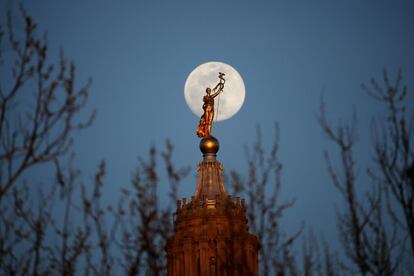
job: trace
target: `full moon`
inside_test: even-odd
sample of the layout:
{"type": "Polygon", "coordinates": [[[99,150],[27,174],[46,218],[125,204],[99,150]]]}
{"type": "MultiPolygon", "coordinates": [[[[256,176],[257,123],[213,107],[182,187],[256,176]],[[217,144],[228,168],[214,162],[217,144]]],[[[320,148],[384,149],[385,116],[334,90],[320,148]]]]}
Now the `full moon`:
{"type": "Polygon", "coordinates": [[[227,64],[220,62],[207,62],[196,67],[189,75],[185,83],[184,92],[185,99],[187,104],[193,113],[199,117],[204,113],[202,108],[204,95],[206,95],[206,88],[210,88],[213,89],[219,81],[218,76],[220,72],[224,73],[225,83],[223,92],[215,98],[215,108],[214,121],[222,121],[230,118],[238,112],[243,104],[245,97],[245,88],[243,80],[238,72],[234,68],[227,64]]]}

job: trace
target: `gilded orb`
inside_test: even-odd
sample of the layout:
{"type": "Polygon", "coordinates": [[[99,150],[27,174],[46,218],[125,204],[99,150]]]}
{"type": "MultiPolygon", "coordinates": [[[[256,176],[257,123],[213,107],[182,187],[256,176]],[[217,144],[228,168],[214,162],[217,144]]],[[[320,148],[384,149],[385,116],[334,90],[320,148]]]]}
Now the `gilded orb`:
{"type": "Polygon", "coordinates": [[[212,136],[211,136],[203,138],[200,142],[200,148],[201,152],[205,155],[209,155],[213,154],[214,155],[218,152],[219,148],[219,144],[218,140],[214,137],[212,136]]]}

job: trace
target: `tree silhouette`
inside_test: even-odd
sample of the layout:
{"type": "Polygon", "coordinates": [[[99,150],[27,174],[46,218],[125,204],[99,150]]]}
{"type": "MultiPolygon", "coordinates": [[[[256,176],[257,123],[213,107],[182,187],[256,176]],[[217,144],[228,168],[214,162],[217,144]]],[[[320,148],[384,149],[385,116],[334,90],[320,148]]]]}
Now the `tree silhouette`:
{"type": "MultiPolygon", "coordinates": [[[[322,101],[318,120],[323,130],[327,135],[339,148],[341,169],[337,169],[331,160],[330,154],[325,152],[328,170],[334,185],[342,196],[346,207],[337,213],[339,234],[345,254],[354,266],[353,268],[343,263],[345,270],[350,273],[359,273],[363,275],[390,275],[402,273],[412,268],[401,265],[407,239],[412,243],[413,239],[413,191],[412,181],[408,175],[414,157],[413,144],[405,113],[406,86],[400,91],[402,76],[400,70],[394,85],[389,82],[387,72],[384,70],[384,88],[381,87],[375,79],[370,80],[374,91],[365,85],[361,86],[368,94],[386,105],[387,117],[378,119],[373,124],[372,133],[375,156],[374,168],[368,169],[368,174],[373,181],[367,192],[361,195],[357,191],[356,187],[362,185],[356,176],[356,162],[353,151],[357,138],[357,122],[355,112],[351,123],[343,123],[334,128],[328,121],[324,102],[322,101]],[[404,216],[405,222],[395,210],[399,205],[404,216]]],[[[412,250],[409,258],[414,262],[414,255],[412,250]]]]}
{"type": "Polygon", "coordinates": [[[408,114],[410,106],[407,106],[407,87],[402,85],[402,71],[399,70],[395,82],[391,83],[389,79],[387,71],[383,70],[383,83],[382,87],[375,79],[371,79],[371,87],[364,85],[362,87],[368,94],[382,105],[386,107],[386,117],[378,119],[372,125],[374,153],[375,159],[374,166],[369,172],[372,178],[376,181],[380,183],[385,192],[388,210],[395,224],[399,225],[407,235],[410,242],[412,262],[414,262],[414,180],[413,172],[414,170],[414,157],[413,118],[411,113],[411,119],[408,114]],[[398,211],[403,213],[403,219],[398,215],[398,211]]]}
{"type": "Polygon", "coordinates": [[[48,64],[48,47],[46,35],[40,38],[37,34],[37,25],[20,5],[21,15],[25,25],[23,33],[15,31],[12,21],[12,14],[8,12],[6,33],[0,26],[1,66],[10,65],[10,80],[2,81],[0,89],[0,200],[26,170],[41,163],[59,162],[59,158],[67,152],[71,144],[73,132],[89,126],[93,122],[94,112],[86,122],[77,122],[77,116],[87,102],[89,91],[90,82],[77,91],[75,83],[75,65],[66,60],[61,49],[58,64],[48,64]],[[3,54],[7,53],[6,60],[3,54]]]}
{"type": "Polygon", "coordinates": [[[37,30],[37,25],[21,5],[20,8],[21,19],[24,25],[23,30],[14,27],[11,11],[7,15],[7,27],[0,26],[0,65],[3,73],[0,88],[0,221],[0,257],[1,271],[5,274],[42,274],[50,269],[60,271],[64,274],[69,274],[75,270],[74,264],[79,256],[80,248],[84,248],[86,233],[82,229],[78,229],[74,236],[69,236],[69,211],[72,207],[72,191],[74,183],[78,176],[78,172],[72,169],[64,174],[61,169],[62,159],[70,148],[74,132],[89,126],[94,118],[94,111],[84,123],[78,119],[78,115],[86,105],[89,93],[90,82],[77,90],[75,82],[76,71],[74,64],[66,60],[61,49],[57,65],[48,62],[48,44],[46,35],[40,36],[37,30]],[[56,181],[54,185],[37,186],[25,180],[18,183],[25,171],[42,164],[52,164],[56,169],[56,181]],[[62,229],[58,229],[53,212],[53,205],[60,187],[60,198],[66,206],[62,229]],[[47,245],[45,239],[52,232],[62,239],[62,247],[47,245]],[[44,261],[46,255],[50,257],[47,266],[44,261]]]}
{"type": "MultiPolygon", "coordinates": [[[[46,36],[38,38],[37,25],[20,5],[21,17],[26,25],[22,36],[12,23],[12,14],[8,12],[6,32],[0,29],[1,52],[3,71],[11,70],[10,77],[13,81],[11,88],[6,90],[7,84],[11,83],[6,77],[4,82],[2,77],[0,131],[1,142],[0,163],[0,274],[11,275],[46,275],[51,274],[72,275],[81,271],[86,274],[111,275],[123,270],[127,274],[134,275],[142,273],[157,275],[166,274],[166,261],[164,248],[167,237],[171,234],[172,207],[161,206],[157,188],[160,179],[157,174],[156,162],[158,158],[155,147],[151,148],[148,162],[141,158],[130,188],[123,188],[117,207],[105,206],[102,200],[106,170],[103,160],[99,165],[91,185],[83,182],[81,171],[73,166],[74,155],[69,156],[68,164],[63,164],[70,149],[74,131],[88,127],[94,119],[94,112],[86,122],[77,122],[77,116],[85,106],[88,97],[90,82],[79,90],[75,90],[75,65],[66,60],[61,49],[58,64],[48,64],[48,47],[46,36]],[[37,183],[21,177],[24,172],[40,164],[52,164],[55,170],[55,178],[53,182],[37,183]]],[[[167,142],[165,151],[161,154],[166,166],[167,175],[170,183],[170,197],[175,199],[178,186],[182,178],[188,174],[188,168],[175,169],[172,160],[173,145],[167,142]]]]}
{"type": "Polygon", "coordinates": [[[303,226],[295,233],[288,235],[284,233],[281,227],[280,220],[284,214],[284,212],[294,204],[294,200],[283,202],[280,201],[281,178],[282,165],[278,158],[279,140],[279,127],[275,123],[275,133],[272,147],[269,153],[262,145],[260,128],[257,129],[257,138],[252,148],[246,148],[247,161],[248,165],[248,176],[242,177],[240,173],[233,171],[230,174],[230,184],[235,193],[245,193],[247,200],[247,216],[249,223],[249,229],[257,236],[260,246],[260,275],[283,275],[287,273],[295,275],[299,273],[296,267],[295,257],[292,252],[293,244],[301,233],[303,229],[303,226]]]}

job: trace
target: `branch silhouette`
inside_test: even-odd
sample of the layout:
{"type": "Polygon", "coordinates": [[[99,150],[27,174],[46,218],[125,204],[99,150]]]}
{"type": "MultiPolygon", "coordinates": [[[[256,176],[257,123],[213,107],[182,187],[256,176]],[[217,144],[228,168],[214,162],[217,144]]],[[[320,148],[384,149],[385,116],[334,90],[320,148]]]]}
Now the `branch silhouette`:
{"type": "MultiPolygon", "coordinates": [[[[404,264],[403,259],[406,252],[405,247],[408,238],[412,248],[414,231],[413,224],[413,191],[412,180],[408,175],[414,154],[412,148],[413,140],[407,122],[405,100],[407,92],[406,86],[400,89],[402,77],[400,70],[394,84],[390,83],[387,73],[384,69],[384,88],[375,79],[371,79],[371,87],[362,84],[363,89],[372,97],[385,105],[387,114],[385,118],[378,118],[372,122],[372,144],[375,152],[374,167],[369,168],[367,172],[372,182],[367,188],[367,192],[363,194],[358,193],[356,187],[363,185],[356,175],[356,161],[354,155],[354,148],[357,141],[357,121],[355,111],[351,123],[341,123],[334,127],[330,124],[326,114],[325,102],[321,99],[320,110],[318,120],[322,129],[327,136],[339,149],[340,168],[336,168],[329,152],[325,152],[325,157],[329,173],[333,184],[342,196],[346,207],[337,213],[339,234],[344,252],[354,267],[342,263],[343,268],[350,273],[381,275],[391,275],[403,273],[413,268],[404,264]]],[[[414,260],[413,250],[408,258],[414,260]]]]}
{"type": "MultiPolygon", "coordinates": [[[[78,90],[75,86],[76,67],[73,62],[68,62],[65,58],[61,48],[58,64],[52,64],[48,63],[48,44],[46,35],[40,38],[37,34],[37,25],[21,5],[20,8],[21,17],[25,25],[23,37],[17,35],[13,25],[11,11],[7,16],[7,42],[4,35],[0,36],[1,49],[6,49],[6,42],[10,47],[10,51],[6,53],[11,61],[11,75],[12,81],[1,82],[0,91],[0,200],[22,174],[29,168],[42,163],[55,162],[68,151],[72,142],[72,138],[74,131],[90,126],[95,116],[94,111],[87,120],[82,122],[77,120],[78,115],[86,105],[89,93],[90,81],[78,90]]],[[[0,66],[8,65],[1,62],[0,66]]]]}

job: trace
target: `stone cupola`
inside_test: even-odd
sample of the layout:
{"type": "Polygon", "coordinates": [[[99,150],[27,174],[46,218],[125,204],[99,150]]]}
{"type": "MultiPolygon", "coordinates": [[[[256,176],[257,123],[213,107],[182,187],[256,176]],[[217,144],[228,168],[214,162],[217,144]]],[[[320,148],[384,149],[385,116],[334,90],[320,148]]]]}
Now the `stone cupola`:
{"type": "Polygon", "coordinates": [[[191,200],[184,199],[178,200],[174,220],[174,235],[168,240],[166,248],[168,263],[168,275],[175,276],[206,275],[258,275],[258,254],[259,246],[256,236],[249,234],[246,216],[246,205],[244,199],[230,196],[226,192],[222,174],[222,163],[216,160],[216,155],[219,149],[219,143],[217,139],[211,136],[201,140],[200,149],[203,154],[203,160],[198,166],[197,189],[191,200]]]}

